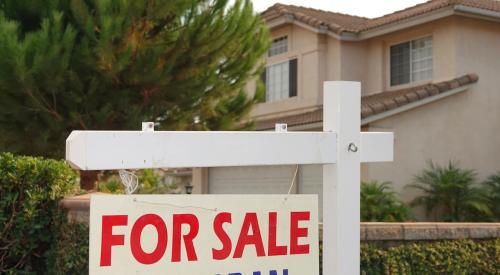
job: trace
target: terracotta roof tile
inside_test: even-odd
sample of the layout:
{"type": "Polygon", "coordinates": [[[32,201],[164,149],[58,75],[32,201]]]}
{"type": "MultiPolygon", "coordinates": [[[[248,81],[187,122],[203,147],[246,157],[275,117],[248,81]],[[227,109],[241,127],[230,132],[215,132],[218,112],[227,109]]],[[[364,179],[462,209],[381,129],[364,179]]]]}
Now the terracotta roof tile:
{"type": "MultiPolygon", "coordinates": [[[[478,81],[478,76],[475,74],[469,74],[447,81],[437,83],[429,84],[403,89],[387,91],[362,97],[361,102],[361,118],[365,119],[371,116],[389,111],[408,104],[414,102],[452,90],[456,88],[472,84],[478,81]]],[[[287,123],[289,127],[294,126],[306,125],[313,123],[322,122],[323,111],[321,108],[316,110],[300,114],[265,120],[256,121],[256,130],[267,130],[274,129],[276,123],[287,123]]]]}
{"type": "Polygon", "coordinates": [[[372,108],[366,105],[362,105],[361,108],[361,112],[364,113],[369,116],[374,114],[374,112],[372,108]]]}
{"type": "Polygon", "coordinates": [[[409,103],[408,99],[403,95],[399,95],[394,98],[394,101],[399,105],[397,106],[402,106],[409,103]]]}
{"type": "Polygon", "coordinates": [[[460,84],[458,80],[453,80],[448,83],[449,87],[453,88],[457,88],[460,87],[460,84]]]}
{"type": "Polygon", "coordinates": [[[389,110],[394,109],[400,106],[393,98],[389,98],[384,100],[383,99],[383,103],[384,105],[386,110],[389,110]]]}
{"type": "MultiPolygon", "coordinates": [[[[435,95],[439,93],[439,89],[435,86],[433,85],[429,85],[425,87],[425,88],[430,96],[431,96],[435,95]]],[[[470,82],[468,80],[467,82],[461,83],[461,85],[464,85],[470,82]]]]}
{"type": "Polygon", "coordinates": [[[407,19],[418,16],[441,9],[460,5],[464,6],[492,11],[500,12],[500,1],[492,0],[432,0],[427,2],[410,7],[396,12],[372,19],[344,14],[291,5],[275,4],[262,13],[263,19],[270,20],[285,15],[292,16],[294,19],[317,28],[324,27],[333,32],[339,34],[343,32],[350,32],[357,33],[407,19]]]}
{"type": "Polygon", "coordinates": [[[435,84],[435,86],[439,91],[440,93],[445,91],[448,90],[448,84],[446,82],[443,82],[435,84]]]}
{"type": "Polygon", "coordinates": [[[366,23],[369,19],[367,18],[355,16],[339,13],[292,5],[278,4],[272,6],[262,13],[264,19],[269,20],[284,15],[292,16],[299,21],[318,28],[322,26],[326,27],[330,30],[339,33],[343,31],[350,31],[354,32],[359,29],[363,28],[366,23]]]}
{"type": "Polygon", "coordinates": [[[417,94],[415,93],[407,93],[409,94],[405,94],[405,97],[408,99],[409,103],[417,101],[419,98],[417,94]]]}
{"type": "Polygon", "coordinates": [[[423,99],[430,96],[425,88],[425,86],[423,89],[419,89],[414,92],[418,95],[419,99],[423,99]]]}

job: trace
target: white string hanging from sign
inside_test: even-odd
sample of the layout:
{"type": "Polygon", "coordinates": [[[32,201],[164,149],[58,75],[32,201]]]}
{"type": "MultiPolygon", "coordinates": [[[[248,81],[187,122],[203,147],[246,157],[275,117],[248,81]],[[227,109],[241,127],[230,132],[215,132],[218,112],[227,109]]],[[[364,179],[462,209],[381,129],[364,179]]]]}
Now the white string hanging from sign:
{"type": "Polygon", "coordinates": [[[292,177],[292,181],[288,191],[287,195],[290,195],[292,189],[296,180],[296,179],[298,172],[299,166],[297,163],[293,178],[292,177]]]}
{"type": "Polygon", "coordinates": [[[121,182],[125,187],[125,193],[129,195],[134,193],[138,187],[138,177],[134,174],[136,173],[128,171],[121,169],[123,170],[119,170],[119,174],[121,181],[121,182]]]}
{"type": "Polygon", "coordinates": [[[163,202],[151,202],[140,200],[139,201],[136,197],[132,200],[137,203],[140,203],[154,205],[161,205],[170,206],[175,208],[188,209],[197,209],[215,212],[218,212],[219,210],[220,209],[214,208],[209,208],[201,206],[191,205],[181,205],[163,202]]]}
{"type": "Polygon", "coordinates": [[[294,184],[295,183],[299,168],[299,166],[297,163],[295,170],[294,175],[291,182],[287,195],[284,199],[283,202],[284,204],[287,201],[289,196],[290,196],[292,188],[293,188],[294,184]]]}

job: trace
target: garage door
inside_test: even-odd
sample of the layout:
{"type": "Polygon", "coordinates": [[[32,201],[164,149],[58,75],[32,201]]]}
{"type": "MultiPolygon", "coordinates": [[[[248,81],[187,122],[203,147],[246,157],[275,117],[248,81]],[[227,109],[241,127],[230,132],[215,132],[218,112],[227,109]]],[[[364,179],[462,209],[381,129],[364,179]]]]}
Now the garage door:
{"type": "MultiPolygon", "coordinates": [[[[214,194],[286,194],[289,189],[296,169],[295,165],[288,166],[261,166],[239,167],[232,167],[210,168],[208,177],[209,181],[209,193],[214,194]]],[[[296,183],[291,193],[310,194],[318,194],[319,204],[319,217],[322,221],[322,165],[300,165],[296,183]]]]}
{"type": "Polygon", "coordinates": [[[322,165],[301,165],[299,171],[299,175],[298,194],[317,194],[318,198],[319,220],[322,221],[322,165]]]}
{"type": "Polygon", "coordinates": [[[209,193],[214,194],[286,194],[292,181],[296,166],[258,166],[236,167],[231,167],[209,168],[209,193]]]}

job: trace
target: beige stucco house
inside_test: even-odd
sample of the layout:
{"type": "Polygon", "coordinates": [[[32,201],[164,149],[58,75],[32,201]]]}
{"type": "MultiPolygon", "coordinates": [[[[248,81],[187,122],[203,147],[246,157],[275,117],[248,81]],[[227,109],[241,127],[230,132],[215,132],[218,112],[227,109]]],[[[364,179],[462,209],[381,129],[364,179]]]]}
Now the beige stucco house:
{"type": "MultiPolygon", "coordinates": [[[[288,131],[314,131],[322,129],[322,86],[324,81],[339,80],[360,81],[362,85],[362,130],[367,131],[392,131],[395,135],[395,158],[393,163],[366,164],[362,168],[362,179],[367,180],[391,181],[395,190],[407,201],[416,195],[414,190],[403,187],[412,181],[413,176],[424,168],[428,159],[444,164],[450,160],[458,161],[463,167],[476,169],[480,180],[500,169],[500,48],[500,2],[491,0],[434,0],[377,18],[371,19],[295,6],[276,4],[262,13],[271,31],[273,42],[268,54],[266,71],[262,77],[266,85],[266,101],[257,105],[252,112],[252,118],[256,120],[257,130],[273,130],[275,123],[288,123],[288,131]]],[[[280,166],[276,167],[248,167],[193,169],[194,193],[287,193],[296,167],[280,166]]],[[[321,193],[321,167],[312,165],[300,166],[297,186],[293,190],[297,193],[321,193]]],[[[255,83],[249,83],[248,91],[253,91],[255,83]]]]}

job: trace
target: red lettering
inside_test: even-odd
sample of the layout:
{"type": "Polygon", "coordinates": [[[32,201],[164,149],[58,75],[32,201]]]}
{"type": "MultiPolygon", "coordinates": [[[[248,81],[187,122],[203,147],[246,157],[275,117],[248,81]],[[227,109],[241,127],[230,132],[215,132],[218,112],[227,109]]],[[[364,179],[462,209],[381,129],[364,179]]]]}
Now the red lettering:
{"type": "Polygon", "coordinates": [[[195,249],[193,244],[193,240],[197,235],[199,231],[199,224],[198,220],[196,216],[192,214],[174,214],[173,217],[173,232],[172,255],[172,262],[180,262],[181,256],[181,246],[182,224],[186,224],[189,225],[189,230],[188,234],[183,235],[184,243],[186,250],[188,261],[196,261],[197,257],[195,249]]]}
{"type": "Polygon", "coordinates": [[[269,230],[268,235],[269,233],[268,244],[268,255],[271,256],[286,255],[287,253],[287,246],[285,245],[279,246],[276,244],[277,240],[277,212],[270,212],[269,215],[269,230]]]}
{"type": "Polygon", "coordinates": [[[111,266],[111,250],[112,246],[119,245],[124,245],[124,235],[113,235],[112,230],[113,226],[123,226],[127,225],[128,219],[128,215],[102,215],[102,234],[101,245],[100,266],[111,266]]]}
{"type": "Polygon", "coordinates": [[[265,256],[265,253],[262,239],[256,213],[247,213],[245,216],[241,231],[238,240],[233,257],[234,258],[242,258],[243,251],[246,245],[254,245],[256,249],[256,254],[260,257],[265,256]],[[252,234],[249,234],[250,227],[252,230],[252,234]]]}
{"type": "Polygon", "coordinates": [[[138,219],[132,227],[130,243],[132,253],[135,259],[139,262],[143,264],[151,264],[155,263],[161,259],[165,252],[167,245],[168,238],[166,225],[161,217],[155,214],[145,214],[138,219]],[[158,240],[157,245],[153,252],[147,253],[142,249],[141,242],[141,235],[144,227],[148,225],[153,225],[157,232],[158,236],[158,240]]]}
{"type": "Polygon", "coordinates": [[[308,237],[308,228],[299,228],[299,221],[306,221],[310,220],[310,212],[291,212],[290,239],[290,255],[297,254],[309,254],[309,244],[303,245],[298,245],[298,239],[302,237],[308,237]]]}
{"type": "Polygon", "coordinates": [[[220,213],[215,217],[213,227],[215,233],[221,242],[223,247],[219,250],[213,248],[212,251],[213,259],[218,260],[223,260],[229,257],[231,253],[232,245],[231,240],[227,234],[224,230],[223,225],[225,223],[231,223],[232,221],[231,214],[226,212],[222,212],[224,213],[220,213]]]}

